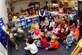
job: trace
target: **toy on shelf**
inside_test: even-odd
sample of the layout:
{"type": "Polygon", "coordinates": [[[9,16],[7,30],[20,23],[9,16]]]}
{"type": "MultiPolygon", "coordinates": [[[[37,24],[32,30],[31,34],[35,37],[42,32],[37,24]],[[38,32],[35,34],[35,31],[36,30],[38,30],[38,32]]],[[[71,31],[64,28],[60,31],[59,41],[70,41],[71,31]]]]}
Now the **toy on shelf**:
{"type": "Polygon", "coordinates": [[[81,38],[78,43],[77,45],[71,54],[72,55],[77,55],[81,50],[82,52],[82,38],[81,38]]]}

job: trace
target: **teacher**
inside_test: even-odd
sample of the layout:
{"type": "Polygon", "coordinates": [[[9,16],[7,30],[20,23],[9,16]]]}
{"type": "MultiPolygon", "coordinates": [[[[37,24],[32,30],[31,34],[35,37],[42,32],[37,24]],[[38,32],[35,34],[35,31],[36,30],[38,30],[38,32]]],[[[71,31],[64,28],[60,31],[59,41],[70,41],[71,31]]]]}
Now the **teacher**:
{"type": "Polygon", "coordinates": [[[45,10],[42,8],[39,12],[39,14],[40,22],[45,20],[45,10]]]}

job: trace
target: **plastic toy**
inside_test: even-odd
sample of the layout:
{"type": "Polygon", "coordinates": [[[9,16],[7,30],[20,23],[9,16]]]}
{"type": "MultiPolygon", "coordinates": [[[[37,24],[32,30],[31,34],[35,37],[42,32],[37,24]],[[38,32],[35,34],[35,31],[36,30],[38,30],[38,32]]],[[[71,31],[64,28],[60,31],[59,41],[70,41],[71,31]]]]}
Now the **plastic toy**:
{"type": "Polygon", "coordinates": [[[72,55],[78,55],[79,52],[82,51],[82,38],[81,38],[78,43],[77,46],[76,46],[71,54],[72,55]]]}

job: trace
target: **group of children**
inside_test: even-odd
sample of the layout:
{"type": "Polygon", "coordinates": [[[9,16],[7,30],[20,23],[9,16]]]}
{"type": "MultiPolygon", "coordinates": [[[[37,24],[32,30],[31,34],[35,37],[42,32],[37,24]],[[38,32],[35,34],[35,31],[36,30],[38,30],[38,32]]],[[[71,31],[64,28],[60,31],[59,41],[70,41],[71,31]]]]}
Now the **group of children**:
{"type": "MultiPolygon", "coordinates": [[[[24,15],[29,16],[34,14],[38,14],[39,16],[40,22],[39,22],[36,20],[33,22],[29,30],[28,29],[28,34],[26,38],[25,36],[26,43],[26,47],[24,48],[25,50],[25,54],[28,55],[34,55],[40,50],[38,49],[43,49],[52,50],[60,48],[62,45],[66,45],[65,46],[68,51],[72,45],[72,43],[75,43],[76,44],[81,37],[80,38],[81,32],[80,30],[82,26],[79,18],[76,19],[70,15],[70,10],[65,9],[67,8],[65,4],[65,8],[64,6],[56,8],[56,9],[53,8],[52,10],[50,7],[50,11],[48,11],[52,13],[56,11],[57,13],[58,11],[58,14],[54,16],[52,15],[51,14],[48,18],[48,13],[47,15],[48,9],[45,9],[44,11],[43,7],[40,11],[35,9],[35,8],[30,9],[32,8],[29,9],[31,10],[26,10],[20,13],[16,13],[12,12],[8,15],[9,20],[8,25],[7,25],[9,29],[14,29],[12,28],[16,26],[12,24],[14,24],[11,19],[13,18],[13,16],[21,17],[22,16],[26,16],[24,15]]],[[[21,29],[16,29],[15,27],[16,32],[19,32],[20,31],[21,36],[24,35],[23,29],[21,32],[21,29]]],[[[15,47],[17,47],[16,49],[18,49],[18,47],[14,38],[11,38],[12,42],[16,43],[15,44],[15,47]]],[[[13,36],[15,35],[12,35],[10,32],[11,36],[13,36]]],[[[17,37],[19,37],[18,35],[17,37]]]]}
{"type": "Polygon", "coordinates": [[[80,28],[81,24],[79,18],[76,19],[78,20],[71,20],[71,16],[70,18],[69,13],[65,13],[67,14],[64,16],[63,15],[61,19],[60,16],[57,15],[53,17],[45,17],[45,21],[44,18],[42,21],[41,19],[39,23],[37,20],[34,21],[31,26],[29,31],[28,32],[28,36],[26,38],[26,47],[23,49],[30,50],[26,52],[29,52],[31,54],[36,54],[38,51],[38,49],[43,49],[52,50],[57,49],[63,45],[65,45],[66,49],[69,50],[73,43],[77,44],[75,43],[79,40],[80,36],[80,28]]]}

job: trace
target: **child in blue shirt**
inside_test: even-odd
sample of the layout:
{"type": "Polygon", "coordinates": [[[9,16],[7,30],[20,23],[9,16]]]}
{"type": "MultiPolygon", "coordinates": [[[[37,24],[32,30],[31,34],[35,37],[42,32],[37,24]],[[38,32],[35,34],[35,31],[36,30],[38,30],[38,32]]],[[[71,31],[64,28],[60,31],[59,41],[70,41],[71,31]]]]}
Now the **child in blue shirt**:
{"type": "Polygon", "coordinates": [[[69,49],[74,41],[75,39],[74,32],[75,31],[71,30],[69,35],[67,36],[66,40],[62,41],[64,42],[62,43],[66,45],[66,49],[69,49]]]}

